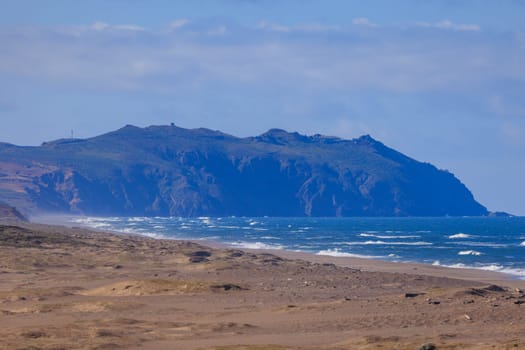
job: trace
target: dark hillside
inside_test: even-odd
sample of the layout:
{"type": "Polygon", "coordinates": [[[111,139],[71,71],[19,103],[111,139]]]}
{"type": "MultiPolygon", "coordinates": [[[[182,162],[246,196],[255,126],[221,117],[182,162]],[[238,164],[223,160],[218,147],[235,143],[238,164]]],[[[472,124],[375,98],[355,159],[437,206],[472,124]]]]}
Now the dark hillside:
{"type": "Polygon", "coordinates": [[[45,143],[39,147],[21,147],[0,143],[0,198],[33,211],[77,213],[102,215],[245,216],[439,216],[487,215],[487,209],[476,202],[468,189],[452,174],[412,159],[367,136],[349,140],[319,135],[309,136],[273,129],[257,137],[239,138],[209,129],[185,129],[174,126],[155,126],[140,128],[129,125],[121,129],[89,139],[65,139],[45,143]]]}

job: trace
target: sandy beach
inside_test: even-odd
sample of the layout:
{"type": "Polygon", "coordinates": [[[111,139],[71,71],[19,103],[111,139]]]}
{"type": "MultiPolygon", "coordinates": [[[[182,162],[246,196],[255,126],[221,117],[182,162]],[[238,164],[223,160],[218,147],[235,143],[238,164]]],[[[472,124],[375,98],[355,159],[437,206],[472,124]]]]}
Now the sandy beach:
{"type": "Polygon", "coordinates": [[[167,240],[89,231],[84,229],[30,224],[0,225],[0,349],[195,349],[240,350],[329,349],[420,349],[423,344],[433,343],[437,349],[525,349],[525,281],[513,280],[502,274],[413,264],[399,264],[355,258],[339,258],[281,251],[257,251],[210,247],[194,242],[167,240]]]}

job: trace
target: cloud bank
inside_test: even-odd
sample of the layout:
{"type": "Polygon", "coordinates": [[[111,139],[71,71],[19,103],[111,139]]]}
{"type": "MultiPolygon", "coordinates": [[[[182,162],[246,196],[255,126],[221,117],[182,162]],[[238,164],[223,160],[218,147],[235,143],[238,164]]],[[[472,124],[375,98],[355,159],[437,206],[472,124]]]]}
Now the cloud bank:
{"type": "Polygon", "coordinates": [[[111,24],[100,22],[85,27],[35,28],[30,27],[0,28],[0,36],[4,49],[0,55],[0,74],[17,75],[59,83],[115,89],[151,89],[166,93],[188,88],[197,88],[207,84],[236,84],[300,86],[312,88],[376,89],[401,92],[429,90],[456,90],[489,86],[495,81],[505,79],[524,80],[525,74],[521,62],[525,52],[521,39],[508,36],[502,39],[480,33],[479,25],[457,24],[445,20],[437,23],[420,23],[416,25],[380,27],[367,18],[357,18],[347,27],[310,24],[291,26],[262,22],[252,27],[243,27],[235,24],[193,23],[184,19],[177,19],[168,25],[158,28],[146,28],[131,24],[111,24]]]}
{"type": "MultiPolygon", "coordinates": [[[[498,32],[474,23],[443,20],[392,24],[385,24],[370,18],[356,16],[345,25],[312,22],[295,24],[260,21],[248,25],[220,19],[192,21],[185,18],[175,18],[164,25],[150,27],[129,23],[110,23],[100,20],[87,25],[53,26],[0,26],[0,117],[11,122],[4,129],[4,138],[24,129],[29,121],[40,124],[31,138],[42,137],[39,132],[56,132],[54,125],[73,125],[65,129],[85,129],[91,135],[130,123],[142,125],[175,121],[186,127],[207,126],[242,136],[256,134],[270,127],[278,127],[308,133],[324,133],[350,138],[368,132],[416,158],[430,161],[453,170],[478,193],[489,187],[494,178],[503,178],[507,193],[516,194],[516,185],[525,175],[525,165],[515,165],[524,158],[525,112],[525,34],[520,32],[498,32]]],[[[491,197],[496,209],[506,209],[507,197],[495,194],[491,197]]]]}

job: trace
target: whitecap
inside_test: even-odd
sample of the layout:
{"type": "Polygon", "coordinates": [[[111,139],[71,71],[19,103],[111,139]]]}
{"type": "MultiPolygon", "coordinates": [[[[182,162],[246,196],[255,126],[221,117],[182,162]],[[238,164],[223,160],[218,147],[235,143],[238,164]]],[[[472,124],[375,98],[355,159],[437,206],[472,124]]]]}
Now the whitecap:
{"type": "Polygon", "coordinates": [[[363,233],[359,234],[359,236],[364,237],[376,237],[376,235],[374,234],[366,233],[363,233]]]}
{"type": "Polygon", "coordinates": [[[501,265],[497,264],[479,265],[467,265],[462,263],[448,264],[441,264],[440,261],[435,261],[431,264],[434,266],[438,266],[450,268],[473,269],[503,273],[515,276],[521,279],[525,279],[525,268],[513,268],[505,267],[501,265]]]}
{"type": "Polygon", "coordinates": [[[520,243],[520,246],[525,246],[525,241],[524,241],[520,243]]]}
{"type": "Polygon", "coordinates": [[[471,235],[463,233],[459,233],[452,235],[448,236],[448,238],[453,239],[469,238],[472,237],[471,235]]]}
{"type": "Polygon", "coordinates": [[[485,242],[473,242],[459,243],[451,242],[451,244],[454,244],[466,246],[479,247],[499,248],[503,248],[508,247],[508,244],[493,243],[485,242]]]}
{"type": "Polygon", "coordinates": [[[458,252],[458,255],[469,255],[478,256],[482,255],[482,253],[474,250],[465,250],[467,251],[462,251],[458,252]]]}
{"type": "Polygon", "coordinates": [[[111,226],[111,225],[107,223],[97,222],[90,222],[92,223],[88,223],[87,225],[93,228],[110,228],[111,226]]]}
{"type": "Polygon", "coordinates": [[[234,243],[230,243],[230,245],[241,248],[252,249],[265,249],[280,250],[284,249],[284,246],[276,244],[269,244],[261,242],[232,242],[234,243]]]}
{"type": "Polygon", "coordinates": [[[336,248],[337,249],[332,249],[322,250],[314,254],[319,255],[327,256],[340,257],[354,257],[358,258],[377,259],[382,257],[380,256],[374,256],[355,254],[351,253],[343,252],[336,248]]]}
{"type": "Polygon", "coordinates": [[[421,241],[413,242],[387,242],[379,240],[375,241],[371,241],[359,242],[344,242],[344,244],[349,245],[401,245],[418,246],[433,245],[433,243],[421,241]]]}
{"type": "Polygon", "coordinates": [[[209,225],[213,222],[212,221],[210,217],[199,217],[197,218],[200,222],[201,223],[205,225],[209,225]]]}
{"type": "Polygon", "coordinates": [[[373,237],[381,239],[406,239],[415,238],[419,238],[422,236],[414,235],[402,235],[398,236],[390,235],[379,235],[367,233],[362,233],[358,235],[362,237],[373,237]]]}
{"type": "Polygon", "coordinates": [[[131,217],[126,221],[131,222],[144,222],[149,220],[149,218],[141,217],[131,217]]]}

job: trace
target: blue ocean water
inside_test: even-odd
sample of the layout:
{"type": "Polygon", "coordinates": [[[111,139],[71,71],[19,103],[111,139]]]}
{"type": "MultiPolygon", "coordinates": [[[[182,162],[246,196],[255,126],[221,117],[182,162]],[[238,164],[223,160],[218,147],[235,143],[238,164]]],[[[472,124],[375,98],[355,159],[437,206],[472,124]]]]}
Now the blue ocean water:
{"type": "Polygon", "coordinates": [[[153,237],[200,240],[210,240],[241,248],[278,249],[308,252],[321,255],[361,257],[400,262],[414,262],[461,268],[474,268],[508,273],[518,278],[525,279],[525,217],[501,217],[491,218],[477,217],[455,218],[335,218],[217,217],[184,218],[174,217],[73,217],[66,220],[71,224],[106,230],[139,234],[153,237]]]}

